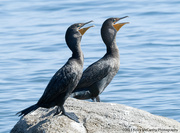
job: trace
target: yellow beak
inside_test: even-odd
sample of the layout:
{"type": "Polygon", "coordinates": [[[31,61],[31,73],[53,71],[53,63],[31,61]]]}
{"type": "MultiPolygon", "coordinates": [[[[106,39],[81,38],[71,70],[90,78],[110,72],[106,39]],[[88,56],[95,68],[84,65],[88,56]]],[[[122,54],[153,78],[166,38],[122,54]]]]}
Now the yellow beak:
{"type": "Polygon", "coordinates": [[[124,22],[126,23],[118,23],[113,25],[116,30],[119,31],[119,30],[123,25],[128,24],[130,23],[128,22],[124,22]]]}
{"type": "Polygon", "coordinates": [[[79,28],[79,32],[81,33],[82,36],[89,28],[94,27],[94,25],[92,26],[87,27],[80,29],[79,28]]]}

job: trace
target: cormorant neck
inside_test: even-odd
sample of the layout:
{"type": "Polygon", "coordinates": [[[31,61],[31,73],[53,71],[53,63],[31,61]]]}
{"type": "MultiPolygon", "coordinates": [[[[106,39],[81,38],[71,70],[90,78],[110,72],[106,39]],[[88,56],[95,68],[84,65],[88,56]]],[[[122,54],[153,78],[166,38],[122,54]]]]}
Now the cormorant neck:
{"type": "Polygon", "coordinates": [[[119,51],[118,47],[116,43],[116,40],[114,39],[111,44],[106,44],[107,50],[107,54],[116,55],[114,56],[119,55],[119,51]]]}
{"type": "Polygon", "coordinates": [[[72,57],[72,58],[81,59],[81,58],[83,55],[83,53],[81,52],[73,52],[72,57]]]}
{"type": "Polygon", "coordinates": [[[77,60],[82,60],[83,62],[83,53],[81,49],[80,45],[77,45],[76,50],[75,48],[72,52],[72,58],[79,59],[77,60]]]}

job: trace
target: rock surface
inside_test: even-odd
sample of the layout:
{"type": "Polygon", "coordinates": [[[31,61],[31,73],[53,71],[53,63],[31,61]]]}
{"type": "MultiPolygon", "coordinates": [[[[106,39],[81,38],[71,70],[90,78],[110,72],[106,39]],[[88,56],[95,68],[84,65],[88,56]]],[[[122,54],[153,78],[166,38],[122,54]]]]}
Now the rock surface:
{"type": "Polygon", "coordinates": [[[123,105],[111,103],[97,103],[85,101],[76,100],[69,97],[65,104],[65,108],[67,112],[74,112],[79,118],[80,124],[74,121],[65,116],[57,115],[58,116],[53,116],[56,107],[48,109],[40,108],[33,112],[20,119],[11,131],[11,133],[167,133],[165,132],[172,133],[180,133],[180,123],[174,120],[159,116],[154,115],[144,111],[138,109],[123,105]]]}

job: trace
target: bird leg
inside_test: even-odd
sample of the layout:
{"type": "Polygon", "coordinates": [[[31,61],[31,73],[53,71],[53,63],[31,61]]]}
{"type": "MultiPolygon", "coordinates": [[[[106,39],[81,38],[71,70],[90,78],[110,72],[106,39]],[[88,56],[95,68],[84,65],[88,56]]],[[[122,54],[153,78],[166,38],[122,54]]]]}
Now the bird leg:
{"type": "Polygon", "coordinates": [[[96,102],[101,102],[100,99],[100,97],[98,95],[96,98],[96,102]]]}
{"type": "Polygon", "coordinates": [[[90,98],[94,101],[92,102],[101,102],[100,99],[100,97],[98,96],[96,97],[90,98]]]}
{"type": "Polygon", "coordinates": [[[54,115],[54,116],[57,115],[62,111],[60,107],[58,106],[55,114],[54,115]]]}

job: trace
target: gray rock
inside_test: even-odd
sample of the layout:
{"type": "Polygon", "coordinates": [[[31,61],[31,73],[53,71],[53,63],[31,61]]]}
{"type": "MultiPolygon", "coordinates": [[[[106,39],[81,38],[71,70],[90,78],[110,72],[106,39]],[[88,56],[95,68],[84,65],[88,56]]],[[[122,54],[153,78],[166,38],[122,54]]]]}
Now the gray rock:
{"type": "Polygon", "coordinates": [[[172,133],[180,133],[180,123],[174,120],[159,116],[154,115],[142,110],[123,105],[111,103],[97,103],[85,101],[76,100],[69,97],[65,104],[65,108],[67,112],[74,112],[79,118],[80,124],[74,121],[65,116],[58,115],[56,116],[52,116],[55,112],[55,108],[46,109],[44,108],[40,108],[33,112],[20,119],[11,131],[11,133],[167,133],[165,132],[172,133]]]}

